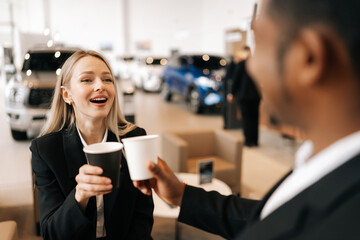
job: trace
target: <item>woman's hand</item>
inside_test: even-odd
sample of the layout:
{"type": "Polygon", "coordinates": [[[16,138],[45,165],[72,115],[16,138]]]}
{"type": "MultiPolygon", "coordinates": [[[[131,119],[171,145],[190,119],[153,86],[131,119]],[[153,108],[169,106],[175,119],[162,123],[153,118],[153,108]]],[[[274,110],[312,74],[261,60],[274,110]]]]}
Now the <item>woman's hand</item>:
{"type": "Polygon", "coordinates": [[[142,193],[149,195],[151,194],[151,188],[153,188],[157,195],[162,199],[169,204],[180,206],[184,192],[185,188],[185,184],[178,179],[172,171],[162,159],[158,158],[158,164],[150,162],[148,166],[149,171],[153,174],[154,178],[149,180],[139,181],[133,181],[134,186],[138,188],[142,193]]]}
{"type": "Polygon", "coordinates": [[[113,187],[110,179],[106,177],[100,176],[103,172],[102,168],[86,164],[79,168],[79,173],[75,179],[77,183],[75,194],[75,198],[78,203],[80,207],[84,211],[88,203],[89,198],[95,196],[110,193],[113,187]]]}

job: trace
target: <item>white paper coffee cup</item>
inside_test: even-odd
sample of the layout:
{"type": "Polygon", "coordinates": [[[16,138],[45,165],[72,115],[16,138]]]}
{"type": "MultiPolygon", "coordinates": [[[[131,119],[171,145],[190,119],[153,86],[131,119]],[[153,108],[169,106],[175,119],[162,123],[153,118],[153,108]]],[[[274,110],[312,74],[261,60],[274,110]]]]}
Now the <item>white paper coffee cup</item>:
{"type": "Polygon", "coordinates": [[[125,152],[129,170],[130,176],[132,180],[142,180],[149,179],[153,177],[151,173],[148,170],[147,166],[149,161],[154,161],[152,162],[157,163],[157,159],[158,135],[148,135],[144,136],[134,137],[122,139],[122,142],[124,145],[125,152]]]}

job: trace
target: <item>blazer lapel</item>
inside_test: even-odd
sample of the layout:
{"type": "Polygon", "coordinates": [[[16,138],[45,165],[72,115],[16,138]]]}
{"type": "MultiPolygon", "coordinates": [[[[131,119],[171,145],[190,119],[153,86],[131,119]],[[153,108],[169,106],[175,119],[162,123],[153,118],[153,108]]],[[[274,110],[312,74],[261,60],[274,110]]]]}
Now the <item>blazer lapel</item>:
{"type": "Polygon", "coordinates": [[[280,207],[263,220],[259,220],[260,213],[266,201],[274,190],[279,186],[283,179],[272,190],[262,202],[260,207],[256,212],[254,221],[249,224],[239,239],[279,239],[290,239],[293,234],[300,232],[302,227],[313,222],[324,221],[321,217],[334,210],[334,206],[338,206],[360,183],[360,154],[340,167],[333,171],[280,207]]]}
{"type": "Polygon", "coordinates": [[[76,185],[75,177],[79,172],[79,168],[83,165],[87,163],[87,161],[85,155],[83,151],[83,146],[79,137],[78,133],[74,127],[73,129],[64,131],[63,134],[64,151],[69,177],[71,180],[71,189],[73,189],[76,185]]]}
{"type": "Polygon", "coordinates": [[[258,221],[259,221],[261,212],[265,204],[273,193],[280,185],[293,171],[291,170],[281,179],[279,181],[264,197],[261,201],[259,205],[258,206],[250,219],[248,224],[250,224],[250,225],[258,221]]]}

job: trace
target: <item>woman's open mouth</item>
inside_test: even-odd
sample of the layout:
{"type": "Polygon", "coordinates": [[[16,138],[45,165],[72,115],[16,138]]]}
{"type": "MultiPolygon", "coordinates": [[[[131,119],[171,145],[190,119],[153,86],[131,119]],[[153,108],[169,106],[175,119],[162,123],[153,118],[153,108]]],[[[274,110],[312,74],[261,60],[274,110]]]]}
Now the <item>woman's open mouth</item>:
{"type": "Polygon", "coordinates": [[[90,102],[98,104],[102,104],[106,102],[108,99],[104,97],[98,97],[90,99],[90,102]]]}

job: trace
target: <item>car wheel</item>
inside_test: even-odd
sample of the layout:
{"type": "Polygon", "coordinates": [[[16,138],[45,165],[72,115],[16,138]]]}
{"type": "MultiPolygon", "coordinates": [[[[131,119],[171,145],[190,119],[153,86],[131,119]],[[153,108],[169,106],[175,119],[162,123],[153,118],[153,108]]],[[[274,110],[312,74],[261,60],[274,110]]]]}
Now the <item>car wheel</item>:
{"type": "Polygon", "coordinates": [[[14,140],[27,140],[27,133],[23,131],[11,130],[12,136],[14,140]]]}
{"type": "Polygon", "coordinates": [[[169,85],[165,82],[164,81],[161,93],[165,101],[170,102],[172,99],[172,94],[169,88],[169,85]]]}
{"type": "Polygon", "coordinates": [[[188,106],[190,111],[194,113],[200,113],[201,109],[200,93],[199,92],[196,88],[192,88],[194,89],[191,89],[189,94],[188,101],[188,106]]]}

